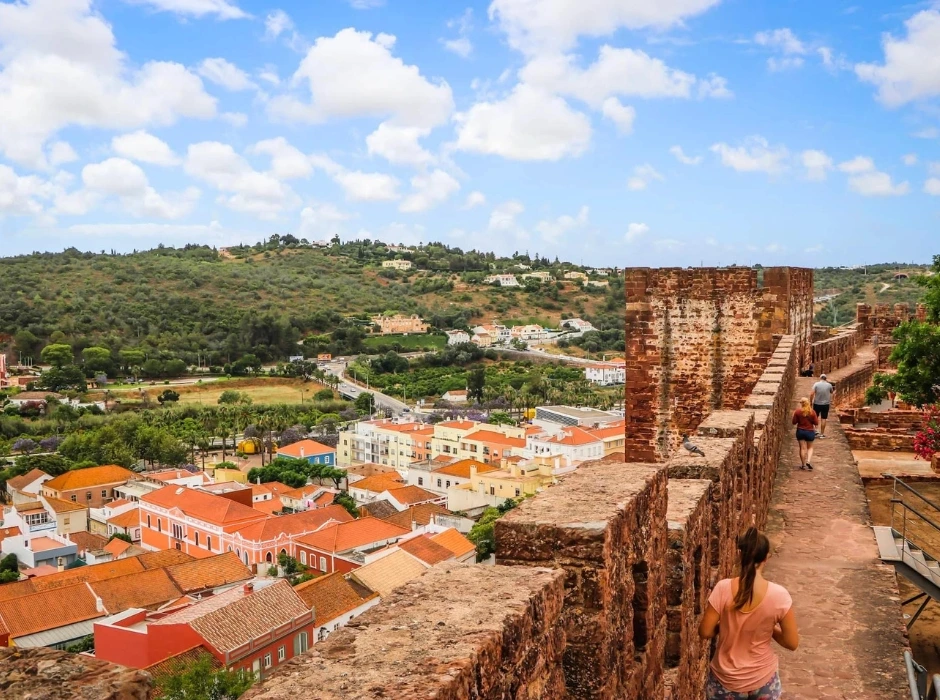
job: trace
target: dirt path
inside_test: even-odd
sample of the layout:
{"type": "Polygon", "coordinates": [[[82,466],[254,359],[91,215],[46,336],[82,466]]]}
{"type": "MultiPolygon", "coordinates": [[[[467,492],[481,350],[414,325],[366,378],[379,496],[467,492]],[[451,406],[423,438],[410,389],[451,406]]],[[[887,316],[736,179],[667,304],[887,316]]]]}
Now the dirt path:
{"type": "MultiPolygon", "coordinates": [[[[768,529],[774,551],[767,567],[768,578],[786,587],[791,593],[801,635],[800,648],[795,652],[779,651],[785,698],[789,700],[831,698],[855,700],[895,700],[903,697],[906,681],[902,656],[905,645],[894,570],[879,563],[865,495],[847,442],[837,420],[830,420],[826,440],[817,440],[812,472],[800,470],[797,445],[793,437],[785,436],[768,529]]],[[[797,379],[796,397],[808,395],[813,379],[797,379]]]]}

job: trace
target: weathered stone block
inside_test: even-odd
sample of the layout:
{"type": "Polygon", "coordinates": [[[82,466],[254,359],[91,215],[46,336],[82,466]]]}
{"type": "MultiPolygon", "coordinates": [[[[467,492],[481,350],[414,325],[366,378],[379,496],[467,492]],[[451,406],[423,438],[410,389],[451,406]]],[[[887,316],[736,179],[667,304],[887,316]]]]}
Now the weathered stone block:
{"type": "Polygon", "coordinates": [[[30,648],[0,647],[0,698],[27,698],[31,700],[148,700],[152,689],[152,679],[148,673],[123,667],[95,658],[47,648],[30,648]]]}

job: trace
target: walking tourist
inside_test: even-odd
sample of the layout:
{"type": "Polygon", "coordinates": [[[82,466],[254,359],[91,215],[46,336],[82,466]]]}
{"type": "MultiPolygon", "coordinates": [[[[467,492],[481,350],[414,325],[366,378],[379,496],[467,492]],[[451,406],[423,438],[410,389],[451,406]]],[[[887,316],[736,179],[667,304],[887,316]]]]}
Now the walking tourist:
{"type": "Polygon", "coordinates": [[[706,700],[779,700],[782,691],[778,671],[778,660],[771,644],[771,639],[787,650],[796,650],[799,638],[791,597],[785,588],[764,579],[763,570],[769,554],[769,540],[753,526],[737,539],[740,561],[740,577],[719,580],[711,594],[698,632],[703,639],[718,637],[717,650],[711,663],[706,689],[706,700]]]}
{"type": "Polygon", "coordinates": [[[820,438],[825,438],[826,425],[835,388],[834,385],[827,380],[827,375],[824,373],[820,375],[820,380],[813,385],[810,399],[813,409],[819,418],[819,427],[818,434],[820,438]]]}
{"type": "Polygon", "coordinates": [[[816,430],[819,420],[817,413],[812,408],[808,399],[802,398],[800,407],[793,413],[792,422],[796,426],[796,438],[798,442],[801,468],[812,470],[813,443],[817,435],[816,430]]]}

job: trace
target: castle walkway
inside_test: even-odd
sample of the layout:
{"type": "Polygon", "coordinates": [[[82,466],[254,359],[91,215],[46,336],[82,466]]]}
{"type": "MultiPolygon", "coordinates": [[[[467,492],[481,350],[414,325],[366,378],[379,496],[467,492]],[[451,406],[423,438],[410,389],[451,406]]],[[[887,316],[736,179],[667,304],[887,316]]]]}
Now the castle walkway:
{"type": "MultiPolygon", "coordinates": [[[[793,436],[784,438],[768,526],[773,552],[766,569],[767,578],[786,587],[792,595],[802,641],[797,652],[779,651],[784,697],[791,699],[895,700],[909,696],[903,658],[907,644],[900,613],[894,570],[879,562],[864,489],[850,449],[837,417],[830,414],[826,439],[815,441],[814,471],[801,471],[797,444],[793,436]]],[[[815,378],[798,378],[793,400],[809,395],[815,378]]],[[[851,366],[830,377],[835,380],[852,370],[851,366]]],[[[868,359],[861,354],[853,365],[868,359]]]]}

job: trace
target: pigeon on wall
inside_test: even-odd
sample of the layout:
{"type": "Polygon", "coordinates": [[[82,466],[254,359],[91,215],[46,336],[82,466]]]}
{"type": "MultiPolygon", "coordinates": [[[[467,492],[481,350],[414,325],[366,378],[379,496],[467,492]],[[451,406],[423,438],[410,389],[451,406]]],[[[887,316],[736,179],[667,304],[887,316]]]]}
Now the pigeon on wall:
{"type": "Polygon", "coordinates": [[[689,452],[693,454],[699,455],[704,457],[705,455],[704,451],[690,441],[689,436],[683,434],[682,439],[683,439],[682,446],[689,452]]]}

